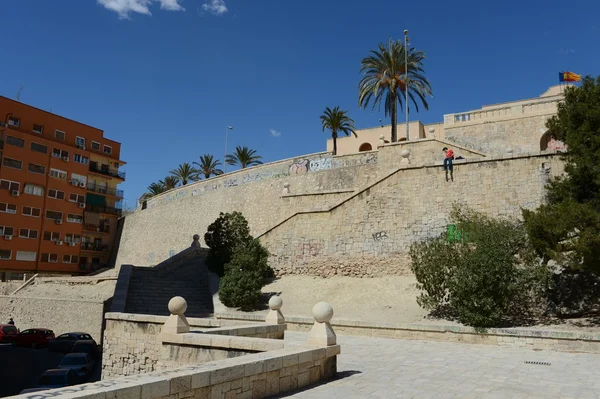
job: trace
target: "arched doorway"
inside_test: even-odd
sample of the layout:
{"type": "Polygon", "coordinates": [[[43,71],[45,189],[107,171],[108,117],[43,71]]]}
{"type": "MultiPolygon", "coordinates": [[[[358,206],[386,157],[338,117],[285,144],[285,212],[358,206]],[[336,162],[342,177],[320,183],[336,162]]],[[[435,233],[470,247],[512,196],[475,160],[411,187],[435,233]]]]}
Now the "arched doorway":
{"type": "Polygon", "coordinates": [[[372,145],[369,143],[362,143],[359,148],[359,152],[370,151],[372,150],[372,145]]]}

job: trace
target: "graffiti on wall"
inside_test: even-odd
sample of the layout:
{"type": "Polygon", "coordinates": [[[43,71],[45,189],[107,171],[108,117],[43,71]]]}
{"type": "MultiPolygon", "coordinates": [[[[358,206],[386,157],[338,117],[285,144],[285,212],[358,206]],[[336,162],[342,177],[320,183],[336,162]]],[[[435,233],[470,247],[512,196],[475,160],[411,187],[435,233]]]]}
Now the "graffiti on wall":
{"type": "Polygon", "coordinates": [[[372,237],[374,241],[380,241],[387,240],[388,238],[387,231],[379,231],[381,232],[376,232],[372,234],[372,237]]]}
{"type": "Polygon", "coordinates": [[[321,254],[323,248],[323,244],[319,241],[307,241],[309,242],[300,243],[296,246],[295,251],[295,259],[300,260],[310,257],[315,257],[321,254]]]}

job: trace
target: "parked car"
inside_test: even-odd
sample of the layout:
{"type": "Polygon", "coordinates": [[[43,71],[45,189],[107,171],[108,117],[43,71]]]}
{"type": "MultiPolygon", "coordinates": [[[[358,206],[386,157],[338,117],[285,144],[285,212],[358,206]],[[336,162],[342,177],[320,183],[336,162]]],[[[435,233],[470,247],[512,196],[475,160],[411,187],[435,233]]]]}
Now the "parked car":
{"type": "Polygon", "coordinates": [[[30,388],[20,392],[22,393],[34,392],[42,390],[58,388],[75,385],[81,382],[75,371],[68,369],[50,369],[43,373],[38,382],[38,386],[34,388],[30,388]]]}
{"type": "Polygon", "coordinates": [[[89,340],[94,341],[90,334],[82,332],[70,332],[59,335],[56,339],[49,341],[48,348],[51,351],[63,353],[69,353],[71,352],[76,341],[83,340],[89,340]]]}
{"type": "Polygon", "coordinates": [[[93,360],[97,359],[100,353],[99,348],[97,344],[94,340],[80,340],[75,342],[71,351],[71,353],[85,353],[89,355],[93,360]]]}
{"type": "Polygon", "coordinates": [[[6,324],[0,324],[0,343],[12,343],[16,340],[15,339],[18,334],[18,330],[14,325],[6,324]]]}
{"type": "Polygon", "coordinates": [[[52,330],[41,328],[35,328],[31,329],[28,329],[21,332],[15,337],[15,344],[18,346],[28,346],[33,348],[46,346],[50,340],[55,338],[54,332],[52,330]]]}
{"type": "Polygon", "coordinates": [[[60,369],[69,369],[75,371],[75,372],[82,382],[86,381],[92,372],[94,367],[95,362],[89,354],[85,353],[69,353],[63,357],[58,367],[60,369]]]}

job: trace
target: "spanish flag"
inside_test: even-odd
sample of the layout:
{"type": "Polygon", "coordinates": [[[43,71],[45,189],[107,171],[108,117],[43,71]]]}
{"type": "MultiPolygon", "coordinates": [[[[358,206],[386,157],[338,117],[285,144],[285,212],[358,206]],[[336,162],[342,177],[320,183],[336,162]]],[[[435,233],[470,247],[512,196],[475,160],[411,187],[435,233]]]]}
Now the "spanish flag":
{"type": "Polygon", "coordinates": [[[581,80],[581,75],[576,74],[572,72],[564,71],[566,72],[559,72],[559,81],[562,82],[580,82],[581,80]]]}

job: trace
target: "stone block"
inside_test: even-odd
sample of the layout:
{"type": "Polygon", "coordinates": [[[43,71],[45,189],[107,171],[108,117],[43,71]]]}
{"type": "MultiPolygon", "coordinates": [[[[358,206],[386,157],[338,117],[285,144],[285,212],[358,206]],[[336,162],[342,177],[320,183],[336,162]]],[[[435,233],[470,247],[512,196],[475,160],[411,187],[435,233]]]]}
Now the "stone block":
{"type": "Polygon", "coordinates": [[[266,397],[267,389],[267,384],[266,379],[263,378],[258,380],[253,381],[251,385],[252,395],[253,398],[262,398],[266,397]]]}
{"type": "Polygon", "coordinates": [[[236,379],[244,377],[244,373],[245,365],[234,365],[211,371],[210,376],[210,380],[213,385],[222,383],[236,379]]]}
{"type": "Polygon", "coordinates": [[[146,382],[142,385],[141,392],[141,398],[155,398],[165,396],[170,393],[170,381],[165,379],[161,379],[163,380],[146,382]]]}
{"type": "Polygon", "coordinates": [[[192,376],[178,376],[180,377],[175,377],[171,379],[170,380],[170,393],[173,394],[191,390],[191,382],[192,376]]]}

